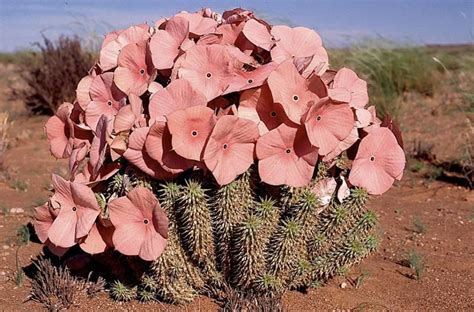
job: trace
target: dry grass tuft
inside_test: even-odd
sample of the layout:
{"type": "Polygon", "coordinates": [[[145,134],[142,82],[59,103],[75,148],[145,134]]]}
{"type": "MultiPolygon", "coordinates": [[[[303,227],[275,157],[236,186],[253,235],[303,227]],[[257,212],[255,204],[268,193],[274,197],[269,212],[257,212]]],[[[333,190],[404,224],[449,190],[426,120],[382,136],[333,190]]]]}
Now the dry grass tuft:
{"type": "Polygon", "coordinates": [[[4,171],[4,156],[6,151],[8,147],[9,140],[8,135],[9,128],[11,127],[11,123],[9,120],[9,115],[7,112],[3,112],[1,113],[0,114],[0,171],[4,171]]]}
{"type": "Polygon", "coordinates": [[[72,276],[67,268],[54,266],[49,259],[39,258],[34,263],[37,271],[31,283],[31,291],[30,298],[35,301],[43,304],[46,309],[50,311],[57,311],[63,309],[67,309],[74,304],[77,293],[85,288],[85,283],[72,276]]]}
{"type": "Polygon", "coordinates": [[[283,305],[281,296],[277,295],[274,296],[266,295],[261,296],[244,294],[230,287],[225,287],[227,288],[225,292],[226,294],[225,302],[221,310],[225,312],[241,311],[264,312],[281,312],[285,311],[283,305]]]}

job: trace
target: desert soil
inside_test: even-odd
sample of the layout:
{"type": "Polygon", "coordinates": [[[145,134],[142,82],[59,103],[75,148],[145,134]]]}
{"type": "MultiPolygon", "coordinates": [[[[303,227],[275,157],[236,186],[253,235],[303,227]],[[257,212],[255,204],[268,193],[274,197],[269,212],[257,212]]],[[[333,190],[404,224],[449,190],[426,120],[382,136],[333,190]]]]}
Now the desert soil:
{"type": "MultiPolygon", "coordinates": [[[[304,293],[289,292],[282,298],[287,311],[353,310],[376,311],[384,310],[405,311],[409,310],[474,311],[474,226],[474,194],[466,188],[438,181],[430,181],[407,172],[402,182],[380,197],[373,197],[369,206],[379,213],[380,220],[379,231],[381,242],[379,250],[351,269],[344,277],[340,276],[330,281],[327,286],[304,293]],[[418,254],[424,265],[420,280],[414,279],[413,270],[405,265],[410,252],[418,254]],[[353,286],[353,281],[362,276],[363,280],[358,287],[353,286]]],[[[28,277],[20,288],[15,284],[14,275],[16,268],[16,234],[18,227],[31,221],[33,207],[42,203],[48,198],[51,173],[65,173],[66,162],[54,160],[49,154],[46,138],[42,130],[46,117],[27,117],[21,109],[21,103],[8,100],[5,83],[12,83],[2,78],[0,89],[0,111],[6,110],[14,114],[14,123],[10,131],[10,146],[5,156],[5,162],[0,181],[0,311],[40,311],[44,308],[39,304],[28,300],[29,282],[28,277]]],[[[406,131],[406,143],[426,137],[435,147],[441,159],[454,159],[459,152],[458,145],[444,145],[440,142],[458,142],[458,136],[451,129],[464,129],[462,117],[444,114],[444,109],[436,98],[426,100],[416,112],[412,111],[404,117],[402,126],[406,131]],[[418,114],[434,129],[438,125],[447,131],[430,132],[411,117],[418,114]]],[[[116,303],[105,292],[92,299],[79,297],[73,310],[82,311],[100,310],[105,311],[215,311],[220,307],[208,298],[200,297],[190,305],[177,307],[158,303],[116,303]]],[[[17,251],[21,265],[26,268],[42,249],[40,244],[31,242],[17,251]]],[[[10,71],[2,65],[0,75],[10,71]]]]}

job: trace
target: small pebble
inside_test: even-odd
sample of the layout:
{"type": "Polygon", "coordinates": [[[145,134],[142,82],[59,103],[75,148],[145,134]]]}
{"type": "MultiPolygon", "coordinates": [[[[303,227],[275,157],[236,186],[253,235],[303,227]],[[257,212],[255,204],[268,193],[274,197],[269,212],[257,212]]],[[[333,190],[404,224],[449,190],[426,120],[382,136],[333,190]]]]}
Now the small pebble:
{"type": "Polygon", "coordinates": [[[343,289],[345,289],[347,287],[347,283],[346,282],[342,282],[344,283],[341,283],[340,287],[343,289]]]}
{"type": "Polygon", "coordinates": [[[8,245],[4,245],[1,247],[5,250],[9,249],[10,247],[8,245]]]}
{"type": "Polygon", "coordinates": [[[22,214],[24,213],[24,209],[22,208],[11,208],[10,211],[11,214],[22,214]]]}

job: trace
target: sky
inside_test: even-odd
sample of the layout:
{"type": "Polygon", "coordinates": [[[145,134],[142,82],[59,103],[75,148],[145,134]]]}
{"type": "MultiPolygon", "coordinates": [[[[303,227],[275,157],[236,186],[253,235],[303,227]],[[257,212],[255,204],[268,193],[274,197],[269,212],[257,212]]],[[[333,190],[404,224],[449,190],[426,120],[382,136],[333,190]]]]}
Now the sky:
{"type": "Polygon", "coordinates": [[[457,44],[474,42],[474,0],[340,0],[336,1],[324,0],[264,0],[242,1],[220,0],[206,1],[184,0],[36,0],[0,0],[0,52],[8,52],[31,47],[32,43],[40,41],[42,34],[53,39],[62,34],[77,34],[87,38],[92,38],[92,34],[102,35],[113,29],[126,27],[133,24],[153,21],[173,14],[182,10],[194,11],[204,7],[209,7],[215,11],[219,12],[236,7],[242,7],[254,10],[257,15],[266,19],[273,24],[287,24],[293,26],[304,26],[315,29],[321,36],[325,45],[331,47],[341,46],[367,38],[378,37],[400,42],[414,44],[457,44]]]}

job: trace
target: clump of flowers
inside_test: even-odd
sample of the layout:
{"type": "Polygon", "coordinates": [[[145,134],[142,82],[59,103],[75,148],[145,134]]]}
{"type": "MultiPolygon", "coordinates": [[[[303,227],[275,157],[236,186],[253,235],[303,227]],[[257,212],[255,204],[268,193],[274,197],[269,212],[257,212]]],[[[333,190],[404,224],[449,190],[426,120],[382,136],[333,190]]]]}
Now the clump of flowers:
{"type": "Polygon", "coordinates": [[[220,14],[204,9],[195,13],[182,12],[172,17],[160,19],[153,25],[141,24],[107,34],[103,42],[99,60],[78,85],[76,102],[63,104],[45,126],[52,154],[69,160],[70,176],[66,179],[53,175],[54,194],[46,205],[36,208],[35,228],[41,241],[54,253],[61,255],[77,243],[86,253],[97,254],[111,247],[123,254],[151,261],[153,288],[153,294],[169,301],[180,302],[189,300],[206,286],[221,288],[226,285],[251,292],[281,293],[284,289],[316,285],[338,272],[339,268],[358,261],[375,247],[375,240],[371,233],[377,217],[365,208],[368,193],[378,195],[387,191],[403,174],[405,159],[400,131],[389,117],[380,121],[369,101],[366,82],[350,69],[330,70],[328,55],[317,32],[304,27],[272,26],[245,9],[234,9],[220,14]]]}

